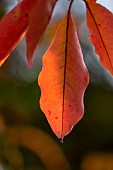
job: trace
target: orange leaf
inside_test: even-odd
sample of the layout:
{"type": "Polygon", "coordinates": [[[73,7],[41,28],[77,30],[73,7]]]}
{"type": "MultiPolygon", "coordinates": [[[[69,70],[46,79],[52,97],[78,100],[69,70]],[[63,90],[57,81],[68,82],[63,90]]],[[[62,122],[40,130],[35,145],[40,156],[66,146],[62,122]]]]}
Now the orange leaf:
{"type": "Polygon", "coordinates": [[[26,34],[27,53],[27,58],[29,66],[30,65],[32,64],[31,60],[33,56],[33,54],[39,42],[42,37],[43,34],[46,29],[51,17],[54,6],[57,0],[38,0],[36,5],[33,11],[32,15],[30,19],[30,25],[26,34]]]}
{"type": "Polygon", "coordinates": [[[24,35],[27,30],[27,29],[29,22],[29,16],[31,12],[37,1],[37,0],[32,1],[30,0],[24,0],[20,3],[13,9],[7,14],[4,16],[0,22],[0,65],[4,64],[3,63],[7,58],[10,54],[11,52],[16,46],[20,41],[24,35]]]}
{"type": "Polygon", "coordinates": [[[72,129],[75,124],[81,119],[84,113],[84,109],[83,102],[84,92],[87,86],[89,81],[88,72],[86,67],[84,63],[82,53],[77,35],[76,29],[73,21],[71,15],[68,14],[61,22],[56,33],[56,34],[50,47],[47,51],[43,58],[43,67],[38,79],[41,90],[41,94],[40,105],[42,110],[45,114],[50,125],[57,137],[63,139],[63,137],[67,135],[72,129]]]}
{"type": "Polygon", "coordinates": [[[98,0],[85,0],[83,1],[90,2],[96,2],[98,0]]]}
{"type": "Polygon", "coordinates": [[[97,4],[93,2],[86,2],[87,12],[87,23],[89,30],[91,34],[89,38],[90,40],[93,44],[95,48],[96,53],[100,56],[100,61],[103,66],[110,71],[110,72],[113,76],[113,14],[108,10],[106,8],[99,4],[97,4]]]}

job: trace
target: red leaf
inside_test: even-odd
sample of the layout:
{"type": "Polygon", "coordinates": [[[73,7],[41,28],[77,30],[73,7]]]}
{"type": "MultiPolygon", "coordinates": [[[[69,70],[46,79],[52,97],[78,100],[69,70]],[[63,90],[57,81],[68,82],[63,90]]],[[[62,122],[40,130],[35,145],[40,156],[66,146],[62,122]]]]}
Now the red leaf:
{"type": "Polygon", "coordinates": [[[3,17],[3,18],[0,22],[0,65],[4,64],[3,63],[7,58],[10,54],[11,52],[16,46],[20,41],[26,32],[28,27],[29,21],[29,16],[31,12],[37,1],[37,0],[32,1],[30,0],[23,0],[23,1],[16,6],[16,7],[3,17]]]}
{"type": "Polygon", "coordinates": [[[113,75],[113,14],[108,10],[106,8],[99,4],[97,4],[93,2],[86,2],[87,12],[87,23],[89,30],[91,34],[89,38],[90,40],[93,44],[95,48],[97,54],[99,55],[101,64],[107,69],[109,70],[112,75],[113,75]]]}
{"type": "Polygon", "coordinates": [[[53,41],[50,47],[47,51],[43,58],[43,67],[38,79],[41,90],[41,94],[40,105],[42,110],[45,114],[50,125],[52,129],[57,136],[59,138],[63,139],[63,137],[67,135],[72,129],[75,124],[81,119],[84,113],[84,109],[83,102],[84,92],[87,86],[89,81],[88,72],[84,63],[82,53],[77,35],[76,29],[73,21],[71,16],[67,15],[62,21],[59,26],[53,41]]]}
{"type": "Polygon", "coordinates": [[[34,52],[40,40],[41,39],[44,32],[45,31],[48,24],[50,20],[54,6],[57,0],[38,0],[36,5],[33,11],[32,15],[30,19],[30,25],[26,34],[27,51],[27,57],[28,63],[29,65],[33,64],[31,62],[33,55],[34,52]]]}

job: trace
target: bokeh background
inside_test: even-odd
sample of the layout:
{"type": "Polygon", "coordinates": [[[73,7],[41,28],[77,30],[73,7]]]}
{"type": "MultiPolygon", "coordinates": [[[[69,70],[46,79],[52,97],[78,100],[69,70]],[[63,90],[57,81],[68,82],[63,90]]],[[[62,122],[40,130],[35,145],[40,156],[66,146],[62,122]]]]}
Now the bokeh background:
{"type": "MultiPolygon", "coordinates": [[[[85,62],[88,68],[90,76],[90,83],[86,91],[84,100],[85,108],[85,114],[82,120],[75,126],[70,134],[65,138],[63,143],[60,142],[53,133],[44,115],[41,111],[39,104],[40,94],[40,89],[37,81],[38,75],[41,70],[42,60],[43,55],[49,46],[53,38],[59,22],[66,13],[70,2],[67,0],[59,0],[56,6],[50,23],[35,53],[32,69],[29,69],[26,62],[25,49],[26,51],[25,39],[23,39],[0,69],[0,170],[43,170],[47,168],[52,170],[68,170],[69,168],[73,170],[113,170],[113,77],[100,65],[98,56],[96,55],[93,47],[88,40],[89,32],[86,25],[85,6],[84,2],[81,0],[75,0],[72,9],[72,13],[77,29],[84,57],[85,62]]],[[[19,2],[15,0],[0,0],[0,19],[19,2]]],[[[113,0],[99,0],[96,2],[100,3],[106,7],[111,11],[113,11],[113,0]]]]}

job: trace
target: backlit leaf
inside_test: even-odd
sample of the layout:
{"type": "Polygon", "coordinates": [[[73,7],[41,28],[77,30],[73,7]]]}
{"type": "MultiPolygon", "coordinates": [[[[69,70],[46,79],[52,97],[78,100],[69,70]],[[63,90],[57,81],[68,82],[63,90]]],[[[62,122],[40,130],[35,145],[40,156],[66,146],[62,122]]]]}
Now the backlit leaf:
{"type": "Polygon", "coordinates": [[[63,137],[67,135],[72,129],[75,124],[81,119],[84,113],[84,108],[83,101],[84,93],[89,81],[89,78],[87,69],[84,63],[82,53],[79,42],[75,26],[73,21],[71,15],[68,14],[61,22],[51,45],[47,51],[43,58],[43,67],[41,72],[39,76],[39,85],[41,89],[41,94],[40,105],[42,110],[45,114],[50,125],[52,129],[57,136],[59,138],[63,139],[63,137]]]}
{"type": "Polygon", "coordinates": [[[96,2],[98,0],[85,0],[83,1],[90,2],[96,2]]]}
{"type": "Polygon", "coordinates": [[[32,15],[30,19],[30,25],[26,34],[27,51],[27,56],[28,64],[31,65],[31,60],[33,56],[33,54],[40,40],[41,39],[44,32],[45,31],[48,24],[50,20],[54,6],[57,0],[38,0],[36,5],[33,11],[32,15]]]}
{"type": "Polygon", "coordinates": [[[107,69],[109,70],[112,75],[113,75],[113,15],[111,12],[101,5],[94,2],[86,2],[87,14],[87,23],[90,33],[91,33],[89,38],[90,40],[93,44],[95,48],[96,53],[99,55],[101,64],[107,69]]]}
{"type": "Polygon", "coordinates": [[[37,0],[32,1],[30,0],[24,0],[20,3],[13,9],[7,14],[4,16],[0,22],[0,65],[4,64],[3,63],[7,58],[10,54],[11,52],[16,46],[20,41],[26,32],[28,27],[29,21],[29,16],[37,1],[37,0]]]}

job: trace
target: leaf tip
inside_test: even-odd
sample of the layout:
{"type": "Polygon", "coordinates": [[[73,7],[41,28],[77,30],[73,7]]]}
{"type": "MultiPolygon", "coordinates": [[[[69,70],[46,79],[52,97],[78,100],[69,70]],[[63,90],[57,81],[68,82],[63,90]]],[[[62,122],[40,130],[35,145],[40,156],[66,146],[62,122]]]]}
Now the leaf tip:
{"type": "Polygon", "coordinates": [[[33,65],[32,58],[33,54],[30,52],[28,50],[26,55],[27,57],[27,64],[30,69],[32,68],[32,63],[33,65]]]}
{"type": "Polygon", "coordinates": [[[0,68],[4,62],[3,60],[1,61],[0,62],[0,68]]]}
{"type": "Polygon", "coordinates": [[[63,137],[59,139],[62,144],[63,142],[63,137]]]}
{"type": "Polygon", "coordinates": [[[8,57],[10,55],[7,55],[4,59],[0,60],[0,67],[1,67],[8,57]]]}
{"type": "Polygon", "coordinates": [[[31,69],[33,64],[32,61],[33,60],[27,60],[27,65],[29,69],[31,69]]]}

